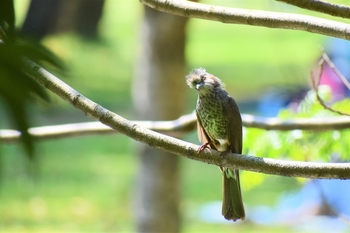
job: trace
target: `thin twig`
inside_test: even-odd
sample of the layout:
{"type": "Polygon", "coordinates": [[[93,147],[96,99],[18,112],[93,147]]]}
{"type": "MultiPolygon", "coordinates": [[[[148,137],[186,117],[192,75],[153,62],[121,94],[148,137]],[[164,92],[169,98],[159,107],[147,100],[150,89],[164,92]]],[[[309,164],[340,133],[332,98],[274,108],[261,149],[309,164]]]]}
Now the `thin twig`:
{"type": "Polygon", "coordinates": [[[322,54],[322,57],[329,66],[335,73],[347,88],[350,90],[350,84],[349,82],[336,67],[329,57],[324,51],[322,54]]]}
{"type": "Polygon", "coordinates": [[[311,71],[311,75],[312,87],[316,95],[316,97],[319,103],[326,109],[332,112],[345,116],[350,116],[350,114],[347,113],[342,111],[337,110],[326,104],[324,100],[320,97],[319,93],[318,88],[321,78],[325,62],[327,61],[325,60],[323,56],[318,63],[319,66],[319,70],[318,75],[315,75],[311,71]],[[315,81],[315,77],[313,76],[316,76],[316,80],[315,81]]]}
{"type": "Polygon", "coordinates": [[[278,0],[276,1],[282,2],[299,7],[301,8],[310,10],[323,13],[334,16],[345,18],[350,18],[350,7],[339,4],[331,3],[320,0],[278,0]]]}

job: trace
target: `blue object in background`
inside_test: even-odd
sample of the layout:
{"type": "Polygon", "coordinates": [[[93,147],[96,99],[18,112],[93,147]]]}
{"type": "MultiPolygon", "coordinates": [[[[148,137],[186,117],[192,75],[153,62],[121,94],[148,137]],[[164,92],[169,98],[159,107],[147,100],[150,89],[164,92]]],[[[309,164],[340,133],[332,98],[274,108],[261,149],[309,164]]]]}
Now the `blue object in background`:
{"type": "MultiPolygon", "coordinates": [[[[317,232],[321,233],[325,232],[340,233],[350,232],[350,226],[345,222],[350,220],[350,180],[335,180],[315,179],[306,183],[300,191],[293,193],[282,195],[280,199],[275,207],[263,206],[259,206],[252,208],[246,207],[247,220],[259,225],[266,225],[285,226],[298,232],[317,232]],[[333,209],[336,213],[331,213],[333,209]]],[[[213,223],[233,223],[224,219],[221,215],[221,201],[217,201],[208,203],[202,206],[199,211],[199,218],[203,221],[213,223]]],[[[240,221],[234,224],[242,222],[240,221]]]]}
{"type": "Polygon", "coordinates": [[[252,222],[263,225],[286,225],[301,231],[328,232],[350,232],[350,226],[345,223],[350,220],[350,180],[311,180],[298,192],[282,196],[276,207],[259,206],[253,209],[249,215],[252,222]]]}

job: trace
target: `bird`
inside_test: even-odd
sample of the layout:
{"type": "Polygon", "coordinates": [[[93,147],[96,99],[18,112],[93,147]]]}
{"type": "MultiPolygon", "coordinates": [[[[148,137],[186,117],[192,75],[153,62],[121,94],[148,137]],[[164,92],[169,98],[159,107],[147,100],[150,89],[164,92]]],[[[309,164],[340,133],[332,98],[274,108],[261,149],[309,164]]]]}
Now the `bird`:
{"type": "MultiPolygon", "coordinates": [[[[197,149],[199,153],[208,147],[222,152],[223,157],[226,152],[242,154],[242,120],[238,106],[233,98],[226,92],[224,83],[218,78],[211,74],[207,73],[204,68],[198,68],[192,70],[186,77],[186,82],[189,87],[198,91],[198,97],[196,106],[197,126],[197,130],[199,141],[204,144],[197,149]]],[[[245,212],[242,198],[239,175],[239,170],[223,167],[219,167],[222,173],[223,192],[222,213],[225,219],[235,221],[245,219],[245,212]]]]}

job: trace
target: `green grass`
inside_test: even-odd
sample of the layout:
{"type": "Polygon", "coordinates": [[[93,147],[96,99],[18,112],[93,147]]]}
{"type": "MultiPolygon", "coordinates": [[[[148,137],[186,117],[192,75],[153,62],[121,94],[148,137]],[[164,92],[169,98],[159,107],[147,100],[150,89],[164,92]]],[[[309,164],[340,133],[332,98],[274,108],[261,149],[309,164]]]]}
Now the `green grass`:
{"type": "MultiPolygon", "coordinates": [[[[134,148],[136,143],[123,136],[108,135],[110,136],[93,136],[44,141],[37,143],[38,171],[33,180],[28,174],[25,157],[21,146],[1,144],[1,154],[2,172],[0,190],[0,231],[7,232],[130,232],[135,231],[133,216],[132,200],[138,163],[134,148]]],[[[269,88],[275,86],[306,85],[309,72],[319,53],[318,47],[326,37],[303,32],[271,29],[238,25],[231,25],[195,19],[188,23],[188,41],[186,51],[189,70],[196,67],[205,67],[208,71],[217,75],[227,84],[227,89],[236,99],[243,101],[257,98],[269,88]]],[[[132,118],[131,87],[134,67],[137,61],[140,20],[142,16],[142,7],[138,1],[115,0],[107,2],[100,28],[102,37],[100,41],[86,41],[72,34],[57,35],[46,38],[44,43],[68,63],[70,70],[64,81],[92,100],[125,117],[132,118]]],[[[205,223],[197,218],[198,210],[202,204],[221,199],[221,175],[217,167],[181,158],[182,198],[183,232],[292,232],[284,227],[260,227],[247,222],[240,224],[215,224],[205,223]]],[[[269,176],[265,179],[245,171],[241,176],[244,201],[248,207],[259,205],[275,205],[281,192],[291,192],[299,186],[294,179],[269,176]]],[[[88,121],[92,120],[52,94],[51,104],[35,106],[31,112],[33,125],[42,125],[88,121]]],[[[231,4],[253,8],[258,6],[262,8],[272,7],[264,3],[235,1],[231,4]]],[[[187,109],[192,110],[195,102],[195,93],[191,93],[187,109]]],[[[185,139],[198,144],[193,134],[185,139]]]]}
{"type": "Polygon", "coordinates": [[[45,229],[54,229],[58,231],[68,231],[75,230],[84,231],[89,230],[113,232],[125,229],[133,230],[130,219],[132,215],[129,200],[131,193],[130,185],[133,181],[136,168],[136,157],[132,155],[131,143],[126,137],[109,135],[102,137],[96,136],[41,142],[37,144],[39,167],[39,172],[30,178],[24,170],[24,164],[17,164],[23,159],[18,146],[14,145],[3,145],[3,161],[6,165],[3,174],[0,195],[2,203],[7,203],[0,206],[1,219],[0,230],[15,230],[19,228],[31,231],[45,231],[45,229]]]}

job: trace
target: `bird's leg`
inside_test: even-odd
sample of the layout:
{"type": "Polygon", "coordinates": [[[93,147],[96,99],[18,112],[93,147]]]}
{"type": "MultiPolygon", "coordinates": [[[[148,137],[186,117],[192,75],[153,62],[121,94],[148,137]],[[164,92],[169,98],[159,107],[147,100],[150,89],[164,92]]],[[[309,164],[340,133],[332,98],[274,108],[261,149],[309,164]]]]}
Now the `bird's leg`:
{"type": "Polygon", "coordinates": [[[199,153],[206,149],[207,147],[208,149],[208,147],[211,143],[212,142],[207,142],[205,143],[198,148],[197,152],[199,153]]]}

